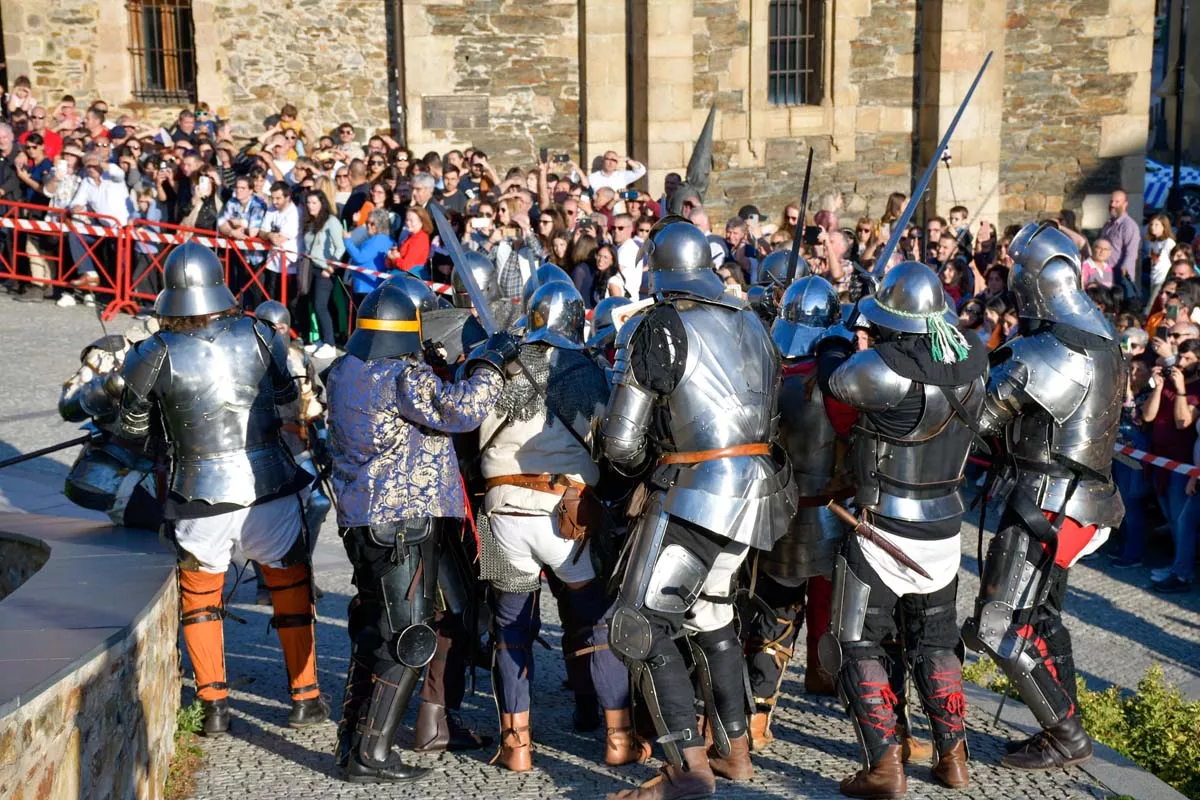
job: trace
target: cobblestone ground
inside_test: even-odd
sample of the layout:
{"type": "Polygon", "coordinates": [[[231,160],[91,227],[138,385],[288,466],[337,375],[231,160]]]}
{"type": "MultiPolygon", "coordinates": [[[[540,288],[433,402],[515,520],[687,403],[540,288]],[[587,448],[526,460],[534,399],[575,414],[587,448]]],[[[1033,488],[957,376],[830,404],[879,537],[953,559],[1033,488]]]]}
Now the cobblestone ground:
{"type": "MultiPolygon", "coordinates": [[[[235,686],[232,701],[236,717],[233,735],[202,743],[208,756],[197,785],[195,798],[361,797],[432,798],[493,795],[509,798],[592,797],[644,780],[653,770],[640,765],[614,769],[596,764],[602,752],[602,733],[579,735],[571,730],[571,697],[562,686],[564,673],[559,653],[539,649],[534,696],[535,771],[524,775],[509,774],[486,765],[490,753],[415,758],[435,772],[418,785],[381,788],[343,784],[330,774],[333,722],[305,731],[286,729],[286,682],[278,640],[267,628],[268,609],[253,606],[253,585],[237,589],[232,605],[248,624],[226,623],[229,677],[235,686]]],[[[1149,566],[1161,566],[1168,553],[1161,553],[1143,569],[1116,572],[1103,557],[1076,566],[1067,602],[1067,616],[1081,673],[1093,684],[1132,687],[1150,665],[1161,662],[1169,679],[1200,697],[1200,594],[1159,596],[1147,591],[1149,566]]],[[[19,304],[0,299],[0,373],[0,459],[76,436],[76,427],[60,421],[55,410],[59,385],[76,368],[79,349],[102,333],[92,309],[59,309],[47,304],[19,304]]],[[[849,725],[833,700],[813,700],[801,693],[802,666],[790,670],[775,725],[778,742],[757,760],[758,776],[749,785],[720,784],[721,797],[839,797],[835,782],[853,770],[858,754],[849,725]]],[[[1014,732],[975,713],[970,720],[974,781],[967,792],[944,792],[931,783],[927,766],[910,767],[910,797],[1103,797],[1106,790],[1080,770],[1042,775],[1019,774],[998,768],[1003,744],[1014,732]]],[[[351,591],[349,567],[331,524],[326,525],[316,553],[317,579],[326,592],[319,605],[319,674],[324,691],[339,702],[348,652],[344,612],[351,591]]],[[[70,450],[0,472],[0,508],[68,514],[71,508],[46,495],[55,492],[76,452],[70,450]]],[[[478,693],[463,707],[469,725],[493,733],[495,715],[487,675],[480,671],[478,693]]],[[[974,527],[965,525],[959,611],[969,611],[976,587],[974,527]]],[[[559,632],[552,603],[547,596],[543,637],[557,648],[559,632]]],[[[123,318],[107,326],[118,333],[129,323],[123,318]]]]}

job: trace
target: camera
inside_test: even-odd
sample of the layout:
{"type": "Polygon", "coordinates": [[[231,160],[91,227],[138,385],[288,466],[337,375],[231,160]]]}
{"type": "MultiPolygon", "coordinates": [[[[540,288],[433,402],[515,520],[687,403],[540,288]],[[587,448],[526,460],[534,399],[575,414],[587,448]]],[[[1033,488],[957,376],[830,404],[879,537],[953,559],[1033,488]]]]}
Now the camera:
{"type": "Polygon", "coordinates": [[[564,164],[569,163],[570,159],[569,154],[565,153],[559,153],[554,155],[553,160],[556,163],[564,164]]]}
{"type": "Polygon", "coordinates": [[[640,194],[635,190],[631,190],[629,191],[624,191],[620,193],[620,198],[627,201],[637,200],[640,194]]]}
{"type": "Polygon", "coordinates": [[[806,226],[804,232],[804,244],[810,246],[814,246],[818,244],[822,229],[818,226],[806,226]]]}
{"type": "Polygon", "coordinates": [[[1177,355],[1173,354],[1162,358],[1162,366],[1165,371],[1175,368],[1178,361],[1177,355]]]}

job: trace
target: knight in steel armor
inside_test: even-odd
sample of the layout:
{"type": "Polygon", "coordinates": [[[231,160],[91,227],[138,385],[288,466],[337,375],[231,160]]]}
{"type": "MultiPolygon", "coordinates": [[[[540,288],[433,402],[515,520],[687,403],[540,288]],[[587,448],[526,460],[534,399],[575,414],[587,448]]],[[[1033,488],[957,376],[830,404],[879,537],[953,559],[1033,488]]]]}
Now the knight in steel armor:
{"type": "MultiPolygon", "coordinates": [[[[314,482],[304,501],[304,515],[310,558],[315,549],[320,529],[332,506],[332,502],[320,479],[328,457],[324,419],[324,407],[321,401],[322,387],[312,360],[299,343],[291,339],[291,315],[286,306],[276,301],[269,300],[260,304],[253,313],[256,319],[271,326],[279,337],[288,342],[287,365],[289,373],[297,387],[297,398],[280,407],[283,439],[298,466],[310,474],[314,482]]],[[[261,571],[256,568],[258,584],[258,605],[270,604],[270,594],[261,571]]],[[[322,595],[314,580],[314,592],[319,599],[322,595]]]]}
{"type": "Polygon", "coordinates": [[[591,334],[586,342],[590,349],[600,352],[611,365],[615,354],[614,347],[616,335],[616,329],[613,319],[614,310],[633,303],[631,299],[623,297],[605,297],[594,308],[591,320],[591,334]]]}
{"type": "Polygon", "coordinates": [[[835,563],[831,628],[820,643],[822,664],[833,673],[862,747],[863,769],[840,783],[842,793],[851,797],[900,797],[907,787],[897,729],[896,700],[885,664],[884,640],[896,633],[895,608],[900,605],[906,658],[932,728],[935,750],[934,778],[954,789],[968,784],[960,651],[955,609],[963,504],[959,488],[983,399],[986,352],[963,339],[936,273],[920,263],[906,262],[889,271],[876,295],[861,301],[853,325],[866,326],[874,347],[856,346],[839,325],[818,343],[819,379],[822,392],[861,411],[852,439],[852,461],[860,520],[835,563]]]}
{"type": "MultiPolygon", "coordinates": [[[[766,326],[770,327],[779,315],[784,292],[788,288],[792,278],[790,267],[791,255],[790,251],[780,250],[766,256],[759,266],[755,281],[747,293],[747,301],[766,326]]],[[[806,261],[801,257],[797,256],[796,280],[809,275],[811,271],[806,261]]]]}
{"type": "Polygon", "coordinates": [[[534,645],[540,625],[540,572],[551,571],[562,585],[558,597],[565,623],[576,630],[563,632],[574,651],[563,656],[588,664],[607,726],[605,763],[617,766],[649,757],[649,748],[634,741],[630,711],[628,673],[608,647],[604,616],[610,604],[604,580],[596,578],[588,538],[604,520],[604,510],[593,493],[601,472],[592,457],[592,422],[602,415],[610,390],[603,371],[583,349],[584,303],[573,282],[544,283],[531,297],[524,344],[497,404],[480,428],[482,474],[487,487],[480,523],[482,577],[489,581],[493,624],[493,685],[500,717],[501,741],[494,763],[514,771],[531,770],[530,695],[534,645]]]}
{"type": "Polygon", "coordinates": [[[963,626],[963,637],[968,647],[991,656],[1014,684],[1044,730],[1035,737],[1011,744],[1003,764],[1020,769],[1043,769],[1080,763],[1090,757],[1093,748],[1078,716],[1072,643],[1061,618],[1070,568],[1079,558],[1099,548],[1122,519],[1125,509],[1109,475],[1126,380],[1126,366],[1113,329],[1081,288],[1081,268],[1077,246],[1057,229],[1030,223],[1014,238],[1010,252],[1015,260],[1009,281],[1020,315],[1021,337],[995,352],[981,425],[985,431],[1003,434],[1007,451],[998,485],[1008,492],[1004,511],[982,567],[980,591],[974,616],[963,626]]]}
{"type": "Polygon", "coordinates": [[[80,356],[81,365],[74,375],[64,383],[59,401],[59,414],[68,422],[91,422],[97,432],[96,438],[84,445],[66,477],[64,492],[68,499],[82,507],[105,512],[115,525],[158,531],[163,519],[163,505],[160,499],[160,477],[166,479],[165,452],[159,437],[155,433],[139,439],[124,437],[120,430],[121,381],[117,378],[126,357],[135,345],[159,330],[153,318],[135,324],[123,335],[105,336],[84,348],[80,356]]]}
{"type": "Polygon", "coordinates": [[[360,308],[358,326],[328,376],[330,445],[340,533],[353,569],[357,593],[350,603],[348,628],[352,644],[335,760],[346,780],[354,782],[402,781],[417,778],[426,771],[405,763],[391,745],[420,675],[439,649],[432,626],[443,538],[455,533],[466,511],[451,434],[475,430],[499,397],[505,365],[516,355],[517,347],[505,334],[490,338],[488,347],[466,364],[467,379],[445,384],[423,360],[419,306],[406,291],[389,281],[371,293],[360,308]]]}
{"type": "Polygon", "coordinates": [[[230,723],[222,631],[224,579],[235,543],[262,568],[275,610],[272,622],[278,633],[287,667],[292,704],[288,725],[301,728],[327,720],[328,709],[318,689],[314,643],[314,614],[309,553],[304,536],[300,495],[312,478],[297,467],[279,436],[280,420],[276,407],[294,401],[298,392],[287,367],[287,344],[270,326],[241,315],[224,281],[221,262],[210,250],[193,242],[176,247],[164,265],[164,288],[154,303],[161,330],[138,345],[127,357],[121,373],[124,385],[121,421],[122,434],[134,439],[148,435],[154,414],[159,413],[174,456],[166,511],[179,555],[183,636],[195,671],[197,694],[204,707],[204,734],[224,734],[230,723]]]}
{"type": "Polygon", "coordinates": [[[840,488],[837,476],[850,430],[859,412],[823,394],[817,382],[814,346],[819,336],[842,319],[836,290],[823,278],[809,275],[790,285],[785,293],[780,318],[773,324],[772,337],[783,358],[782,383],[779,396],[780,438],[787,449],[799,498],[798,509],[787,533],[769,553],[759,554],[753,592],[766,608],[758,607],[743,631],[752,692],[755,705],[750,721],[751,747],[757,751],[771,744],[770,723],[777,697],[801,625],[807,625],[807,658],[804,682],[808,693],[833,695],[833,677],[820,666],[817,651],[818,638],[828,629],[834,559],[845,533],[845,525],[824,505],[832,499],[848,497],[849,490],[840,488]]]}
{"type": "MultiPolygon", "coordinates": [[[[468,250],[464,255],[466,268],[471,270],[476,285],[480,287],[487,299],[492,318],[500,330],[508,329],[516,323],[521,314],[520,298],[502,298],[498,282],[496,266],[486,255],[468,250]]],[[[454,289],[454,302],[457,307],[467,309],[473,306],[463,281],[455,273],[452,277],[452,285],[454,289]]]]}
{"type": "Polygon", "coordinates": [[[745,664],[734,623],[732,581],[751,547],[768,550],[785,534],[795,509],[797,492],[783,454],[773,451],[780,363],[764,327],[744,302],[724,293],[724,285],[713,269],[706,235],[688,222],[671,222],[647,244],[653,305],[630,318],[619,330],[614,390],[601,428],[603,451],[613,466],[628,475],[648,471],[649,496],[623,555],[623,579],[610,625],[609,644],[631,669],[634,685],[654,723],[668,762],[659,775],[640,787],[608,796],[628,800],[706,796],[715,790],[714,773],[739,781],[754,774],[749,758],[745,664]],[[715,745],[709,753],[698,730],[687,666],[676,642],[682,636],[694,661],[715,745]]]}

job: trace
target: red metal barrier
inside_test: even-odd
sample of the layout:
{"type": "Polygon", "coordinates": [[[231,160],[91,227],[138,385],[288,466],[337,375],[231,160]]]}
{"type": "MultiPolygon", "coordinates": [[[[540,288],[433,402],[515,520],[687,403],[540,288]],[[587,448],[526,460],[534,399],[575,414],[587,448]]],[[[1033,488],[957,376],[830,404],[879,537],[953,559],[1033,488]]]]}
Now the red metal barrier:
{"type": "Polygon", "coordinates": [[[274,257],[279,259],[281,270],[286,270],[288,257],[261,239],[237,239],[221,236],[215,232],[169,223],[144,220],[133,220],[128,227],[125,263],[129,263],[126,299],[152,302],[161,286],[163,265],[172,248],[187,241],[194,241],[211,249],[220,257],[224,267],[226,283],[240,302],[246,292],[254,290],[261,296],[287,304],[288,290],[287,281],[281,281],[278,298],[267,291],[264,280],[268,265],[274,257]]]}
{"type": "Polygon", "coordinates": [[[52,286],[71,290],[78,289],[111,298],[102,313],[102,318],[107,321],[125,308],[124,297],[125,288],[124,259],[126,230],[115,217],[87,212],[77,212],[18,202],[0,201],[0,228],[8,233],[0,248],[0,280],[14,280],[41,286],[52,286]],[[83,284],[85,267],[90,262],[94,267],[98,282],[83,284]],[[24,258],[31,274],[22,274],[19,268],[24,258]],[[78,242],[72,252],[71,240],[78,242]],[[40,274],[35,277],[32,273],[35,268],[40,274]]]}

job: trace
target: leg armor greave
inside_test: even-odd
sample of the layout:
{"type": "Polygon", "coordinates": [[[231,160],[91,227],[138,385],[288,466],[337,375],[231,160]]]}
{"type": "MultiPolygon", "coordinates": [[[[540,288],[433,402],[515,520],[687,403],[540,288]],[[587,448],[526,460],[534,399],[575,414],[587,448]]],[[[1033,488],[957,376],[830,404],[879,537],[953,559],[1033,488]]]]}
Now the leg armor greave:
{"type": "Polygon", "coordinates": [[[359,758],[366,766],[380,766],[390,762],[392,744],[401,720],[420,676],[420,670],[397,663],[382,673],[374,675],[370,699],[366,711],[361,714],[357,725],[359,758]]]}
{"type": "Polygon", "coordinates": [[[718,752],[727,757],[729,741],[745,734],[748,728],[746,715],[747,691],[746,667],[740,643],[734,626],[731,624],[717,630],[694,633],[688,637],[708,717],[711,721],[718,752]]]}
{"type": "Polygon", "coordinates": [[[961,660],[957,653],[947,650],[920,651],[912,660],[912,673],[925,711],[929,721],[938,753],[944,753],[951,749],[957,742],[965,739],[964,721],[966,706],[962,685],[961,660]]]}
{"type": "Polygon", "coordinates": [[[983,569],[975,615],[963,625],[963,640],[970,649],[989,654],[1018,690],[1023,700],[1043,727],[1053,727],[1072,714],[1073,703],[1059,679],[1054,657],[1046,638],[1027,621],[1033,614],[1038,584],[1038,568],[1029,560],[1030,538],[1020,527],[1009,526],[993,537],[983,569]]]}
{"type": "Polygon", "coordinates": [[[882,662],[874,658],[858,659],[849,654],[841,665],[837,675],[838,690],[846,706],[862,750],[864,768],[870,769],[879,760],[890,745],[897,744],[896,729],[897,720],[895,712],[896,698],[892,691],[888,674],[882,662]]]}

